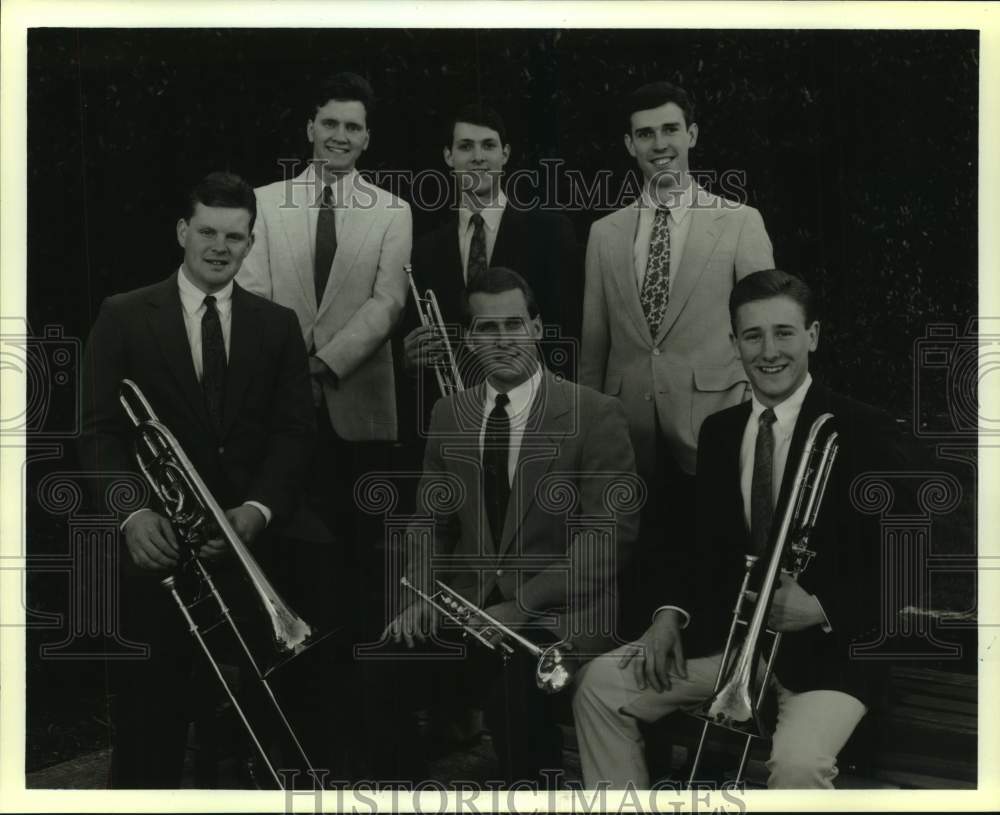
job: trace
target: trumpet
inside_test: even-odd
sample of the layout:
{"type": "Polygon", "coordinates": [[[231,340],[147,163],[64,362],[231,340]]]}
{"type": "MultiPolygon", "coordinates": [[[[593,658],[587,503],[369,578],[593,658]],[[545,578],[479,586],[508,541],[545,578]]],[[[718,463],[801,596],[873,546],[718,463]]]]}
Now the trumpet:
{"type": "Polygon", "coordinates": [[[143,475],[162,504],[167,517],[183,543],[184,558],[177,571],[161,580],[161,584],[170,594],[194,637],[207,659],[276,784],[284,790],[283,781],[206,641],[201,628],[191,615],[193,609],[205,596],[186,601],[181,595],[178,578],[183,570],[192,569],[201,586],[214,601],[221,616],[256,674],[274,711],[308,771],[315,772],[267,680],[274,670],[322,638],[282,600],[235,531],[173,434],[159,419],[138,385],[130,379],[122,379],[119,400],[137,432],[135,457],[143,475]],[[222,536],[246,573],[269,621],[273,653],[266,664],[254,656],[204,563],[197,556],[197,550],[206,540],[222,536]]]}
{"type": "Polygon", "coordinates": [[[432,326],[436,335],[444,344],[444,358],[435,362],[433,367],[441,395],[445,397],[464,389],[463,383],[436,296],[429,288],[421,298],[415,282],[410,263],[403,266],[418,310],[421,325],[425,327],[432,326]]]}
{"type": "Polygon", "coordinates": [[[566,653],[571,648],[568,642],[559,642],[544,648],[532,642],[484,611],[438,579],[435,582],[439,589],[432,594],[425,593],[404,577],[400,581],[402,586],[408,589],[462,629],[464,634],[473,638],[486,648],[498,652],[505,664],[519,647],[537,660],[535,678],[538,688],[549,694],[560,692],[572,682],[572,672],[566,653]]]}
{"type": "Polygon", "coordinates": [[[833,414],[823,413],[811,425],[796,471],[794,485],[773,540],[770,559],[757,595],[753,614],[748,621],[743,614],[744,604],[753,597],[748,588],[758,556],[746,554],[744,572],[712,696],[697,708],[686,711],[704,722],[690,772],[689,785],[694,784],[709,725],[716,725],[746,736],[743,750],[735,781],[742,777],[753,739],[770,736],[761,714],[782,636],[765,626],[782,571],[796,581],[817,553],[809,548],[809,538],[819,512],[826,487],[839,447],[837,430],[832,429],[833,414]],[[763,635],[770,632],[772,638],[763,671],[757,670],[764,648],[763,635]],[[730,660],[740,627],[746,629],[736,657],[730,660]]]}

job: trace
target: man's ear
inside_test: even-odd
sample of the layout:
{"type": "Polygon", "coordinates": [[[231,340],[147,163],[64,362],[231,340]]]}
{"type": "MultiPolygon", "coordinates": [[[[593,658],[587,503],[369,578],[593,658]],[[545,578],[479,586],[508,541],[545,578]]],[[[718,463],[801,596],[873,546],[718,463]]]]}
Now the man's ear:
{"type": "Polygon", "coordinates": [[[689,126],[688,131],[690,139],[689,144],[689,148],[692,148],[696,146],[698,134],[698,127],[697,123],[693,123],[689,126]]]}
{"type": "Polygon", "coordinates": [[[452,152],[451,148],[447,146],[443,148],[443,155],[446,165],[450,168],[454,167],[452,152]]]}
{"type": "Polygon", "coordinates": [[[807,329],[810,339],[809,352],[817,351],[820,333],[820,321],[814,321],[807,329]]]}
{"type": "Polygon", "coordinates": [[[506,165],[510,157],[511,149],[509,144],[505,144],[502,149],[503,161],[503,166],[506,165]]]}
{"type": "Polygon", "coordinates": [[[179,244],[182,248],[186,246],[186,237],[188,226],[187,220],[183,218],[180,218],[177,223],[176,228],[177,239],[179,244]]]}
{"type": "Polygon", "coordinates": [[[314,123],[312,119],[309,119],[307,122],[306,132],[308,143],[314,143],[314,123]]]}
{"type": "Polygon", "coordinates": [[[632,157],[636,157],[636,153],[632,137],[630,134],[624,134],[624,143],[627,151],[632,157]]]}

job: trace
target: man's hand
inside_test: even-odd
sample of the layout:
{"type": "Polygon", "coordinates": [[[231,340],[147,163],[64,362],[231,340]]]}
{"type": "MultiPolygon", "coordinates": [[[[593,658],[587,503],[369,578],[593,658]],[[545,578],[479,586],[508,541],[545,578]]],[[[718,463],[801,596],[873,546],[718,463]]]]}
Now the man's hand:
{"type": "Polygon", "coordinates": [[[681,615],[673,609],[666,609],[658,612],[652,624],[638,640],[626,646],[626,652],[618,667],[625,670],[631,663],[637,685],[641,690],[650,685],[658,692],[671,688],[670,671],[682,678],[687,678],[686,663],[684,658],[680,631],[681,615]]]}
{"type": "Polygon", "coordinates": [[[233,529],[242,542],[246,544],[252,543],[266,526],[266,520],[262,512],[257,508],[249,504],[245,504],[225,511],[225,515],[233,529]]]}
{"type": "Polygon", "coordinates": [[[415,374],[424,368],[432,365],[443,357],[446,345],[433,326],[419,326],[409,333],[404,339],[404,351],[405,365],[408,371],[415,374]]]}
{"type": "Polygon", "coordinates": [[[167,570],[175,567],[179,559],[179,550],[174,532],[169,522],[166,518],[152,510],[142,510],[133,515],[128,521],[124,528],[127,548],[134,564],[141,569],[150,571],[167,570]]]}
{"type": "Polygon", "coordinates": [[[437,632],[440,612],[421,599],[412,603],[390,622],[382,634],[382,639],[390,635],[395,643],[404,640],[408,648],[413,648],[415,640],[421,643],[437,632]]]}
{"type": "Polygon", "coordinates": [[[803,630],[826,622],[826,618],[816,597],[810,594],[786,573],[780,573],[780,586],[775,591],[768,619],[768,625],[772,630],[782,632],[791,632],[803,630]]]}

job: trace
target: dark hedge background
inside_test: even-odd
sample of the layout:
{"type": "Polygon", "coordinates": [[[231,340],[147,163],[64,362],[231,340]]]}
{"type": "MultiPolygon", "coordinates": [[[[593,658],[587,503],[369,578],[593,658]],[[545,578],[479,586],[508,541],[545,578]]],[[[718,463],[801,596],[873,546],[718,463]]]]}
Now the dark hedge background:
{"type": "MultiPolygon", "coordinates": [[[[369,170],[441,169],[441,117],[462,102],[482,95],[505,114],[514,153],[508,169],[538,169],[541,158],[558,158],[587,178],[609,169],[619,181],[632,166],[623,146],[615,100],[644,81],[665,77],[686,86],[697,102],[700,138],[691,160],[694,170],[745,171],[748,202],[762,210],[779,266],[801,274],[814,285],[824,306],[824,334],[813,366],[828,383],[909,421],[914,408],[913,346],[931,322],[964,325],[977,311],[978,33],[962,31],[299,30],[93,30],[35,29],[28,36],[28,318],[34,331],[60,324],[67,336],[85,338],[104,296],[159,280],[178,266],[180,252],[173,233],[181,198],[194,181],[210,170],[231,168],[258,185],[280,178],[279,158],[307,157],[301,91],[334,70],[352,69],[370,78],[379,97],[371,144],[360,165],[369,170]]],[[[34,632],[30,644],[28,770],[105,742],[100,663],[41,663],[35,647],[59,632],[34,632]]],[[[34,554],[57,554],[66,550],[66,523],[37,509],[32,489],[44,472],[75,466],[70,457],[33,466],[28,479],[29,546],[34,554]]],[[[956,552],[974,548],[974,477],[960,469],[968,491],[956,523],[935,532],[935,544],[956,552]]],[[[37,610],[65,611],[65,580],[29,574],[29,603],[37,610]]],[[[946,416],[948,395],[940,387],[919,395],[922,413],[946,416]]],[[[943,606],[967,608],[974,590],[969,580],[939,600],[943,606]]],[[[73,403],[55,396],[48,417],[49,426],[66,426],[73,403]]],[[[570,212],[582,243],[600,210],[570,212]]],[[[425,231],[441,214],[416,211],[415,231],[425,231]]]]}

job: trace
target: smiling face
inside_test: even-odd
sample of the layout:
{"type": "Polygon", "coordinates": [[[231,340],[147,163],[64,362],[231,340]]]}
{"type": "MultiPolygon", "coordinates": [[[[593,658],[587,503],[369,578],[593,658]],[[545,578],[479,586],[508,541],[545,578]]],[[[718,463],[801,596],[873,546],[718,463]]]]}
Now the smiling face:
{"type": "Polygon", "coordinates": [[[184,248],[184,268],[188,279],[204,293],[211,294],[224,288],[236,275],[244,259],[253,245],[253,237],[250,227],[250,212],[242,208],[206,206],[198,202],[190,219],[180,219],[177,224],[177,236],[179,244],[184,248]]]}
{"type": "Polygon", "coordinates": [[[509,145],[504,145],[497,130],[488,127],[459,121],[454,124],[452,146],[444,148],[444,161],[454,170],[459,190],[463,193],[469,193],[484,201],[492,200],[499,191],[501,175],[510,155],[509,145]]]}
{"type": "Polygon", "coordinates": [[[475,292],[469,295],[469,307],[471,319],[467,342],[489,380],[497,389],[504,392],[527,380],[538,366],[537,340],[542,336],[543,327],[539,316],[530,317],[524,295],[519,288],[495,293],[475,292]]]}
{"type": "Polygon", "coordinates": [[[689,167],[688,152],[697,142],[698,129],[695,123],[688,124],[681,108],[672,101],[655,108],[631,113],[631,131],[624,136],[626,149],[635,159],[647,183],[663,191],[686,187],[689,167]]]}
{"type": "Polygon", "coordinates": [[[348,172],[354,168],[359,157],[368,146],[370,134],[366,124],[366,111],[363,103],[355,100],[341,101],[331,99],[317,110],[312,120],[307,123],[307,138],[313,146],[313,158],[323,163],[325,173],[335,174],[348,172]]]}
{"type": "Polygon", "coordinates": [[[755,396],[765,406],[774,407],[789,397],[803,382],[808,372],[808,355],[818,347],[819,321],[806,325],[805,313],[801,305],[788,296],[782,295],[761,300],[755,300],[742,304],[736,309],[733,343],[750,380],[755,396]]]}

